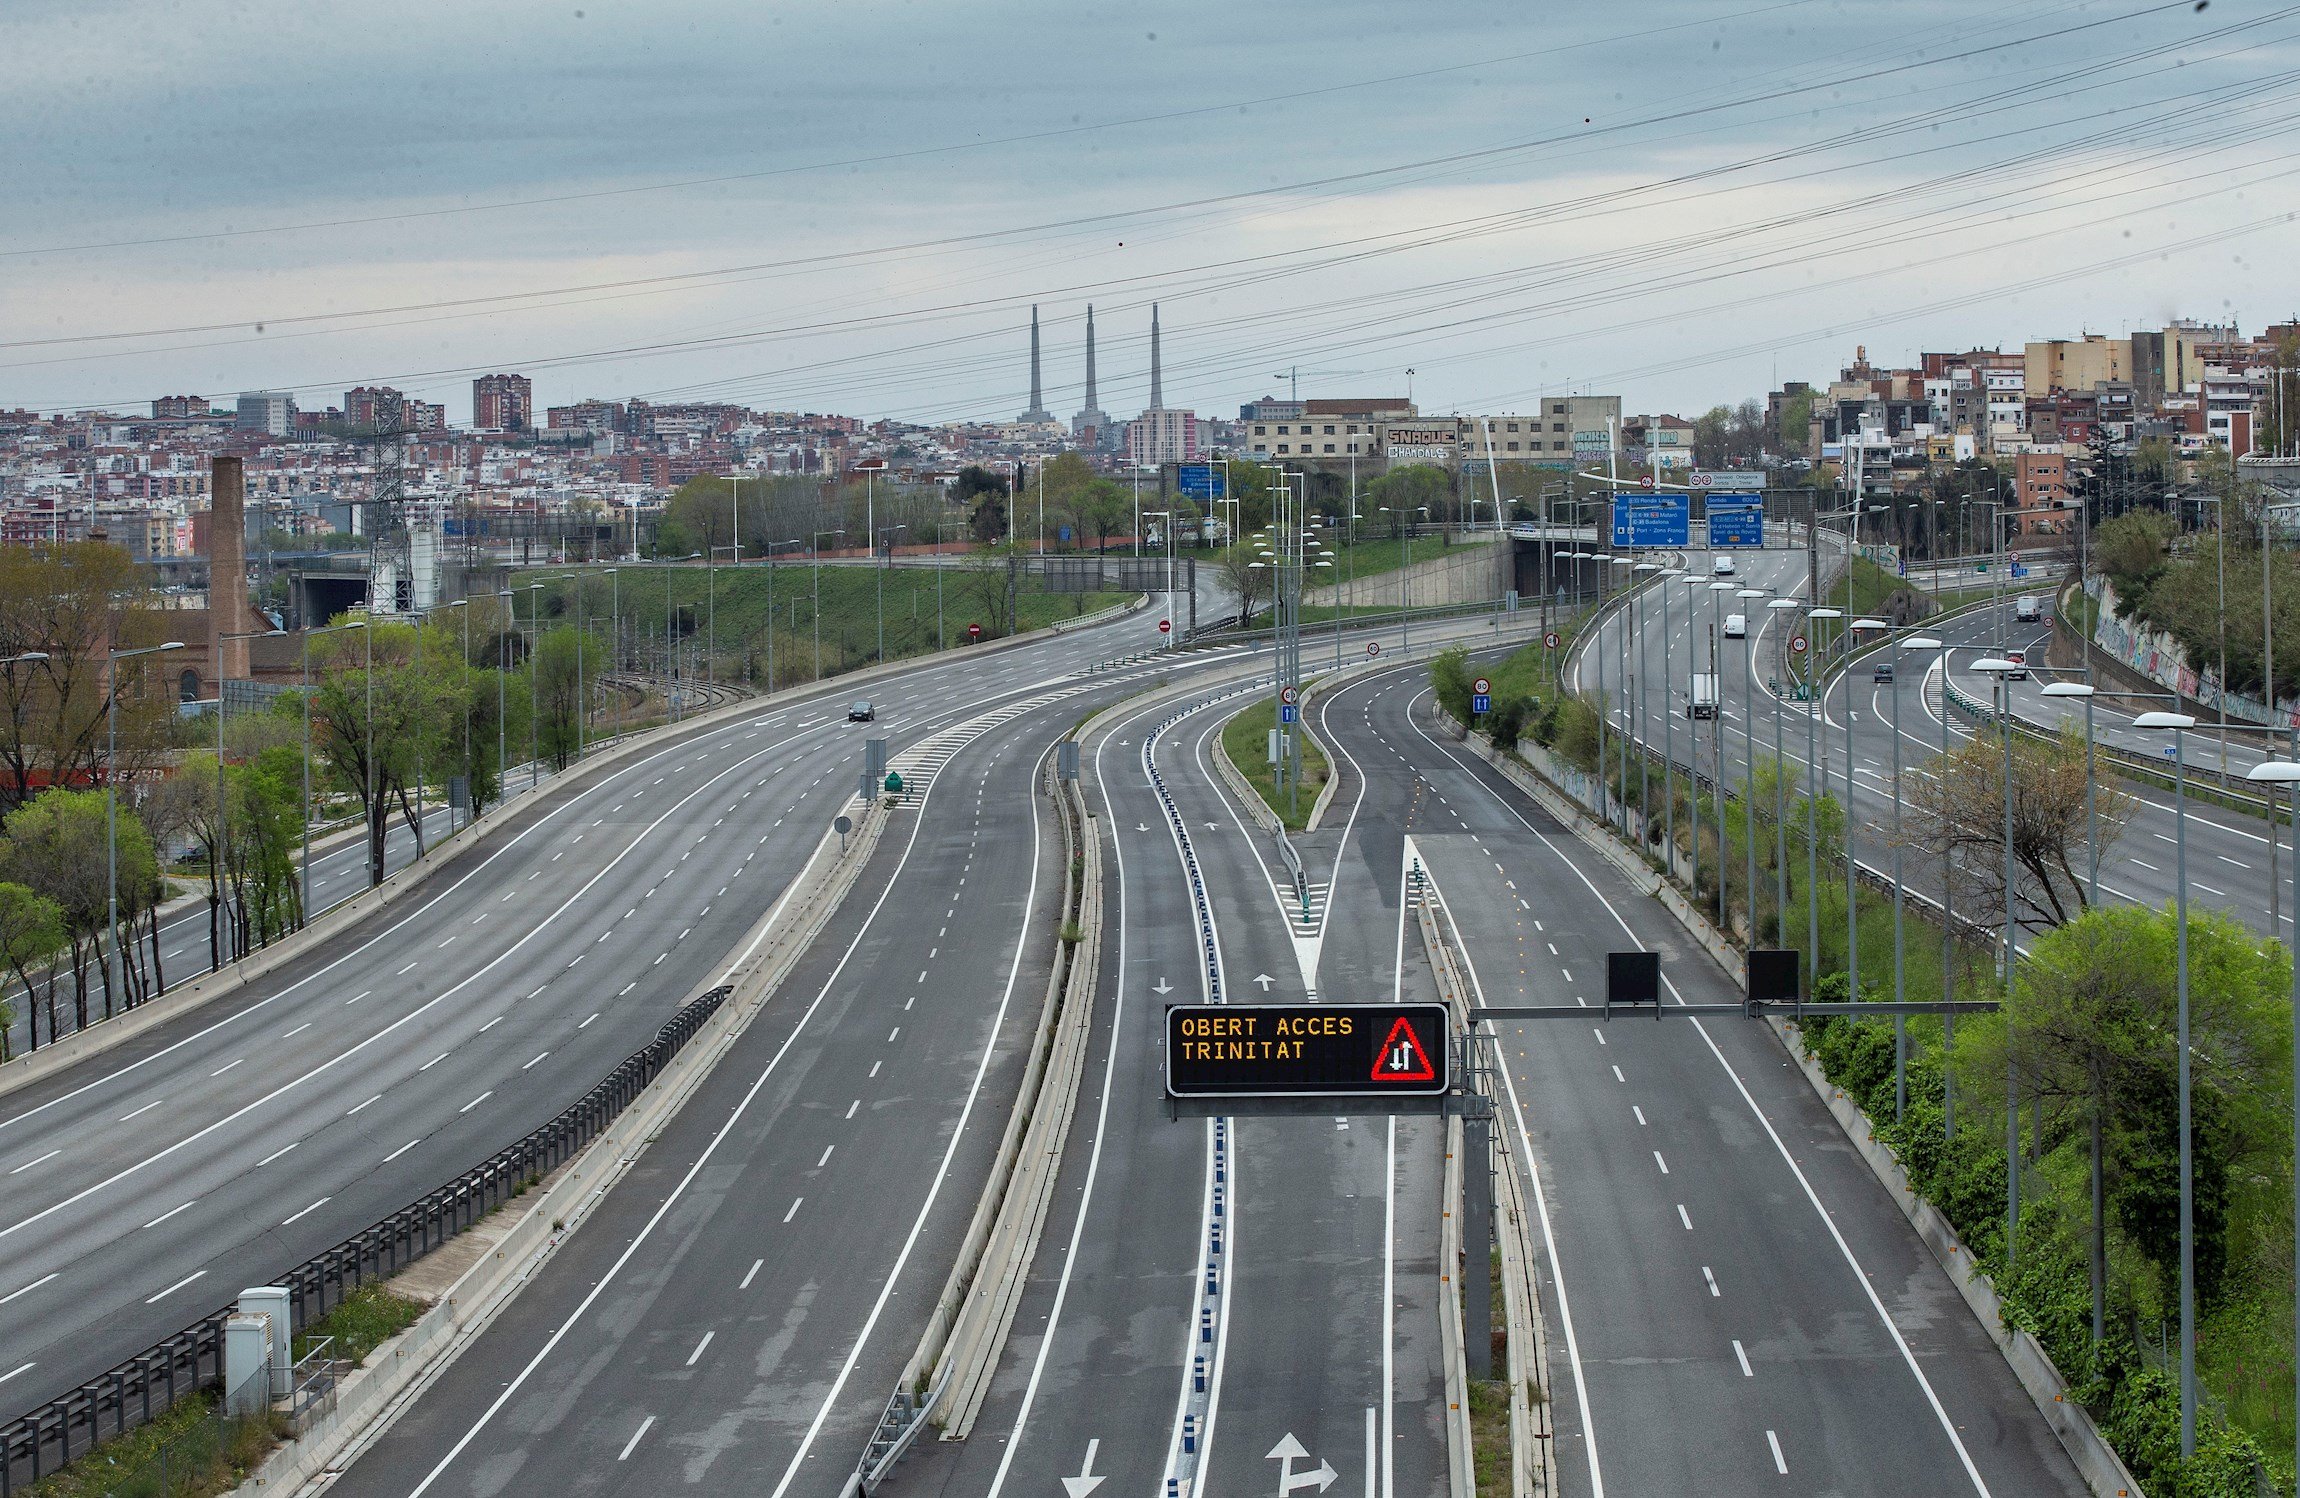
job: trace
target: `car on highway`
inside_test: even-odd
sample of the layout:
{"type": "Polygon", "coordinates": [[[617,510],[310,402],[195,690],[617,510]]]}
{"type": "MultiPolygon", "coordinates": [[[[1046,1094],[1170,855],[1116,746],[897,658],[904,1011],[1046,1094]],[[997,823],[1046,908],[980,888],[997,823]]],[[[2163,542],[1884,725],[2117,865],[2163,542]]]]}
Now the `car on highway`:
{"type": "Polygon", "coordinates": [[[1714,576],[1731,576],[1736,574],[1735,558],[1725,554],[1718,554],[1713,557],[1712,570],[1714,576]]]}
{"type": "Polygon", "coordinates": [[[872,703],[867,700],[856,700],[850,706],[846,720],[851,723],[875,721],[875,711],[872,703]]]}
{"type": "Polygon", "coordinates": [[[2030,623],[2039,622],[2041,618],[2042,606],[2040,598],[2035,595],[2021,595],[2015,599],[2014,616],[2017,622],[2030,623]]]}
{"type": "Polygon", "coordinates": [[[1748,631],[1747,615],[1735,613],[1724,616],[1723,630],[1725,637],[1733,639],[1746,638],[1748,631]]]}
{"type": "Polygon", "coordinates": [[[1872,679],[1875,684],[1892,684],[1895,679],[1895,665],[1890,659],[1878,660],[1873,666],[1872,679]]]}
{"type": "Polygon", "coordinates": [[[2007,650],[2004,659],[2009,663],[2010,669],[2004,672],[2008,680],[2028,680],[2030,674],[2026,664],[2025,652],[2018,650],[2007,650]]]}

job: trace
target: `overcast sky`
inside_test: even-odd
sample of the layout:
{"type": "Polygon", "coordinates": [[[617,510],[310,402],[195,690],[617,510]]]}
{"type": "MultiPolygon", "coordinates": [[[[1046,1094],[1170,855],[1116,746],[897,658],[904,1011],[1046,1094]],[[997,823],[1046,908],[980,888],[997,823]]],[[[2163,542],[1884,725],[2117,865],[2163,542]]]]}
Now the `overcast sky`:
{"type": "Polygon", "coordinates": [[[1426,410],[1505,411],[1566,388],[1623,394],[1631,411],[1696,411],[1794,378],[1827,379],[1865,343],[1873,360],[2200,316],[2256,327],[2300,311],[2290,258],[2300,239],[2300,5],[2089,0],[1637,0],[1636,4],[1061,5],[582,0],[347,7],[272,0],[15,0],[0,25],[0,406],[136,408],[158,394],[290,387],[307,408],[338,404],[345,386],[385,379],[468,418],[470,375],[495,367],[530,372],[540,404],[639,395],[928,420],[1011,417],[1026,404],[1028,307],[1046,322],[1048,406],[1065,417],[1081,404],[1083,308],[1097,305],[1103,407],[1123,419],[1146,402],[1149,303],[1162,304],[1168,404],[1228,415],[1298,365],[1304,395],[1412,392],[1426,410]]]}

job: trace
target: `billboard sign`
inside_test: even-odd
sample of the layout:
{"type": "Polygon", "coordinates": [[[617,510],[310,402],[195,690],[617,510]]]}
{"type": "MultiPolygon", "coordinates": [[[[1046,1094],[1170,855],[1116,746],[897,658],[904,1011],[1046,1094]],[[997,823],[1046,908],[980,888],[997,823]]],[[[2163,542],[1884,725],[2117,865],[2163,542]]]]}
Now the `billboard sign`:
{"type": "Polygon", "coordinates": [[[1625,492],[1615,494],[1612,503],[1613,526],[1612,544],[1618,547],[1681,547],[1689,545],[1690,525],[1690,497],[1683,493],[1653,492],[1625,492]]]}
{"type": "Polygon", "coordinates": [[[1219,464],[1178,464],[1177,481],[1179,492],[1185,497],[1202,503],[1226,498],[1226,470],[1219,464]]]}
{"type": "Polygon", "coordinates": [[[1697,490],[1761,492],[1765,486],[1765,476],[1762,471],[1746,470],[1695,470],[1688,480],[1690,487],[1697,490]]]}
{"type": "Polygon", "coordinates": [[[1713,548],[1760,548],[1764,545],[1762,500],[1727,500],[1720,496],[1711,499],[1707,508],[1709,545],[1713,548]]]}
{"type": "Polygon", "coordinates": [[[1440,1095],[1450,1089],[1450,1029],[1447,1007],[1437,1003],[1387,1003],[1379,1004],[1180,1004],[1166,1011],[1167,1091],[1173,1097],[1300,1096],[1383,1097],[1440,1095]]]}

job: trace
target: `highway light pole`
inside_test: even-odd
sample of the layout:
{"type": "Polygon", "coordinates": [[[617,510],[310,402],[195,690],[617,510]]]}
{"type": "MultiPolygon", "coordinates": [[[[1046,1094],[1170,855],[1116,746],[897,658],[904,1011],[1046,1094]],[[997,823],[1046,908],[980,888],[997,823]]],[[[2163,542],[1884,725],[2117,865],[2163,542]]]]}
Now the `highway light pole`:
{"type": "MultiPolygon", "coordinates": [[[[178,640],[158,645],[122,651],[110,651],[106,699],[107,711],[106,800],[107,838],[107,922],[112,954],[112,970],[106,974],[107,993],[124,980],[118,928],[117,869],[117,703],[119,695],[118,662],[147,655],[182,650],[185,646],[178,640]]],[[[15,659],[48,659],[45,653],[35,652],[15,659]]],[[[221,694],[221,659],[218,655],[219,707],[221,694]]]]}
{"type": "MultiPolygon", "coordinates": [[[[619,568],[611,567],[603,570],[610,581],[611,596],[610,641],[610,677],[620,671],[622,659],[619,618],[619,568]]],[[[616,688],[613,727],[613,737],[618,741],[622,732],[620,691],[616,688]]]]}
{"type": "Polygon", "coordinates": [[[515,606],[513,592],[507,588],[498,590],[499,605],[503,616],[498,628],[498,762],[497,766],[499,801],[507,798],[508,788],[507,734],[507,707],[506,686],[508,671],[508,640],[515,627],[515,606]]]}
{"type": "MultiPolygon", "coordinates": [[[[1776,909],[1777,941],[1786,947],[1789,894],[1786,855],[1786,763],[1781,710],[1781,694],[1777,687],[1771,694],[1775,763],[1775,840],[1777,903],[1776,909]]],[[[1773,599],[1768,605],[1783,631],[1791,627],[1790,613],[1803,607],[1801,601],[1794,598],[1773,599]]]]}
{"type": "Polygon", "coordinates": [[[2184,733],[2196,725],[2193,715],[2150,710],[2134,719],[2135,728],[2171,731],[2174,740],[2176,836],[2176,964],[2178,1077],[2180,1296],[2180,1434],[2183,1459],[2194,1456],[2197,1395],[2195,1365],[2194,1182],[2191,1101],[2190,989],[2188,953],[2187,879],[2185,857],[2185,765],[2182,751],[2184,733]]]}
{"type": "Polygon", "coordinates": [[[531,792],[539,783],[539,661],[538,650],[540,634],[539,618],[541,583],[530,583],[530,626],[528,648],[528,663],[531,689],[530,746],[531,792]]]}
{"type": "MultiPolygon", "coordinates": [[[[1892,867],[1894,910],[1894,1002],[1905,1003],[1905,892],[1902,861],[1903,799],[1903,759],[1901,713],[1900,671],[1895,668],[1891,696],[1893,752],[1893,844],[1892,867]]],[[[1895,1118],[1898,1123],[1906,1112],[1906,1074],[1908,1049],[1905,1013],[1894,1014],[1895,1047],[1895,1118]]],[[[1941,649],[1942,641],[1930,637],[1918,636],[1897,641],[1896,655],[1941,649]]]]}
{"type": "MultiPolygon", "coordinates": [[[[1638,762],[1640,773],[1640,810],[1646,822],[1640,838],[1642,844],[1649,847],[1651,841],[1649,727],[1648,697],[1650,688],[1650,666],[1647,633],[1641,628],[1637,631],[1636,715],[1634,731],[1638,739],[1638,762]]],[[[1641,622],[1646,591],[1644,584],[1652,581],[1652,577],[1638,578],[1634,574],[1656,574],[1664,570],[1659,563],[1641,562],[1633,565],[1633,585],[1637,587],[1636,605],[1641,622]]],[[[1661,591],[1666,598],[1666,583],[1661,591]]]]}
{"type": "MultiPolygon", "coordinates": [[[[2300,761],[2267,760],[2248,773],[2248,780],[2263,783],[2264,788],[2300,784],[2300,761]]],[[[2294,1142],[2295,1261],[2300,1263],[2300,1130],[2296,1130],[2294,1142]]],[[[2293,1056],[2300,1059],[2300,960],[2294,960],[2291,1019],[2294,1042],[2293,1056]]],[[[2296,913],[2300,913],[2300,847],[2296,847],[2293,865],[2293,901],[2296,913]]],[[[2300,1061],[2296,1061],[2293,1073],[2292,1091],[2295,1118],[2300,1118],[2300,1061]]],[[[2300,1347],[2300,1286],[2296,1286],[2294,1304],[2295,1347],[2300,1347]]],[[[2295,1367],[2296,1409],[2300,1409],[2300,1367],[2295,1367]]]]}
{"type": "MultiPolygon", "coordinates": [[[[1753,948],[1759,940],[1759,925],[1755,808],[1754,718],[1756,688],[1754,672],[1754,632],[1749,626],[1749,613],[1744,611],[1744,724],[1745,758],[1744,825],[1747,864],[1748,944],[1753,948]]],[[[1757,599],[1767,598],[1769,590],[1761,588],[1742,588],[1735,594],[1747,611],[1757,599]]]]}
{"type": "Polygon", "coordinates": [[[1723,755],[1723,739],[1721,635],[1721,594],[1735,590],[1732,582],[1718,580],[1708,583],[1712,604],[1709,659],[1715,714],[1712,734],[1715,775],[1713,779],[1713,798],[1716,806],[1718,895],[1718,925],[1729,937],[1729,872],[1731,866],[1727,836],[1726,767],[1723,755]]]}
{"type": "Polygon", "coordinates": [[[1674,873],[1675,847],[1674,835],[1674,711],[1672,701],[1674,671],[1672,660],[1670,610],[1670,584],[1680,577],[1678,568],[1665,566],[1660,580],[1661,626],[1663,643],[1664,795],[1664,874],[1674,873]]]}
{"type": "Polygon", "coordinates": [[[822,666],[820,649],[819,542],[823,535],[843,536],[844,528],[816,530],[810,538],[810,550],[812,565],[812,580],[811,621],[813,630],[814,680],[818,683],[822,678],[822,666]]]}
{"type": "MultiPolygon", "coordinates": [[[[1817,985],[1820,963],[1818,893],[1818,796],[1826,790],[1826,773],[1821,769],[1818,740],[1824,698],[1819,689],[1818,650],[1812,637],[1807,639],[1814,662],[1810,668],[1807,708],[1808,726],[1806,839],[1808,859],[1808,996],[1813,993],[1817,985]]],[[[1810,609],[1806,615],[1809,626],[1812,621],[1843,618],[1840,611],[1827,606],[1810,609]]]]}
{"type": "MultiPolygon", "coordinates": [[[[2014,782],[2011,740],[2010,685],[2011,661],[1999,656],[1974,662],[1974,669],[1993,677],[2003,752],[2003,924],[2000,961],[2001,978],[2005,997],[2009,1002],[2014,978],[2016,910],[2013,841],[2014,782]]],[[[2006,1110],[2007,1223],[2006,1246],[2008,1272],[2016,1261],[2020,1196],[2017,1065],[2008,1042],[2006,1110]]],[[[2180,929],[2184,953],[2185,920],[2183,915],[2180,929]]],[[[2183,1044],[2183,1075],[2185,1079],[2185,1048],[2183,1044]]]]}
{"type": "Polygon", "coordinates": [[[356,628],[365,629],[366,620],[301,631],[302,677],[301,685],[302,727],[303,733],[301,859],[299,878],[301,902],[301,923],[308,923],[312,915],[312,887],[310,837],[312,814],[311,770],[312,753],[311,714],[310,641],[314,635],[356,628]]]}
{"type": "MultiPolygon", "coordinates": [[[[1855,712],[1852,679],[1853,632],[1868,629],[1880,630],[1890,628],[1885,621],[1868,618],[1852,619],[1844,634],[1846,665],[1844,676],[1847,691],[1845,805],[1848,999],[1860,1002],[1858,906],[1859,876],[1856,843],[1857,816],[1855,766],[1855,712]]],[[[1852,587],[1848,577],[1848,603],[1852,587]]]]}

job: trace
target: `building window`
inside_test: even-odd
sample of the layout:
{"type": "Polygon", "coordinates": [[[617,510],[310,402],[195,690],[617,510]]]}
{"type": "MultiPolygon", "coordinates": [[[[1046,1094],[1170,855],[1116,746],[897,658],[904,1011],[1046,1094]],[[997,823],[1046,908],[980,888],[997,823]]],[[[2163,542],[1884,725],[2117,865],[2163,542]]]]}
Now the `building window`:
{"type": "Polygon", "coordinates": [[[1277,451],[1282,454],[1289,452],[1289,445],[1286,443],[1279,443],[1277,447],[1277,451]]]}
{"type": "Polygon", "coordinates": [[[1561,433],[1567,431],[1567,424],[1563,422],[1553,422],[1550,430],[1554,433],[1561,433]]]}
{"type": "Polygon", "coordinates": [[[1566,415],[1568,407],[1563,403],[1553,403],[1551,410],[1551,415],[1566,415]]]}
{"type": "Polygon", "coordinates": [[[1324,425],[1323,430],[1324,435],[1334,435],[1336,430],[1334,425],[1329,423],[1324,425]]]}
{"type": "Polygon", "coordinates": [[[1265,425],[1255,425],[1254,430],[1254,436],[1267,436],[1267,431],[1265,425]]]}
{"type": "Polygon", "coordinates": [[[1323,451],[1330,454],[1336,451],[1336,445],[1330,442],[1323,445],[1323,451]]]}
{"type": "Polygon", "coordinates": [[[1506,450],[1513,453],[1518,452],[1521,448],[1519,442],[1513,440],[1506,443],[1506,450]]]}
{"type": "Polygon", "coordinates": [[[1512,421],[1507,424],[1506,430],[1511,433],[1516,433],[1519,429],[1519,423],[1512,421]]]}

